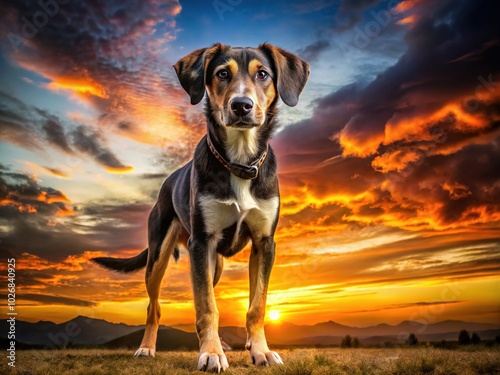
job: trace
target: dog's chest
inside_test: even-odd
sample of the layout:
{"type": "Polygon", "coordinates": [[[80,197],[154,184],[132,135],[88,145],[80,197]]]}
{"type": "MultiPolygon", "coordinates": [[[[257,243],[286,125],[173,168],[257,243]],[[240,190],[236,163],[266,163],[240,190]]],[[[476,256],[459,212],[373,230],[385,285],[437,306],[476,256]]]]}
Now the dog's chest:
{"type": "Polygon", "coordinates": [[[200,205],[202,212],[206,232],[211,235],[219,235],[223,230],[237,223],[237,234],[243,221],[247,224],[252,234],[259,236],[269,235],[278,211],[279,199],[277,196],[269,199],[259,199],[253,196],[250,190],[251,181],[241,179],[231,175],[231,186],[235,196],[227,199],[217,199],[211,196],[204,196],[200,197],[200,205]]]}

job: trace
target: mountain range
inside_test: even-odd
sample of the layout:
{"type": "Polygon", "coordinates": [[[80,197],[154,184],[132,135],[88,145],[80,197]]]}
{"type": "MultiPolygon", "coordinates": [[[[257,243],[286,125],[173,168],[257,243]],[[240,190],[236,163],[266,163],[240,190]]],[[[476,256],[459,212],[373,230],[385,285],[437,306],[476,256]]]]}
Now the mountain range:
{"type": "MultiPolygon", "coordinates": [[[[456,341],[460,330],[464,329],[478,333],[483,340],[491,340],[500,335],[500,325],[449,320],[425,325],[419,322],[404,321],[396,325],[381,324],[367,327],[352,327],[331,321],[310,325],[298,325],[286,322],[274,322],[266,325],[266,335],[270,345],[285,346],[320,346],[339,345],[345,335],[357,337],[363,345],[375,345],[386,342],[403,343],[410,333],[416,334],[420,342],[429,341],[435,342],[443,340],[456,341]]],[[[113,323],[100,319],[79,316],[69,321],[58,324],[46,321],[40,321],[36,323],[16,321],[16,340],[19,347],[34,347],[57,348],[68,346],[101,346],[109,348],[135,348],[140,344],[144,330],[144,325],[129,325],[122,323],[113,323]]],[[[172,327],[160,326],[157,345],[158,350],[198,349],[198,340],[190,325],[172,327]]],[[[228,326],[219,328],[220,337],[233,348],[243,348],[246,338],[246,331],[243,327],[228,326]]],[[[8,332],[7,320],[1,320],[0,325],[1,332],[8,332]]]]}

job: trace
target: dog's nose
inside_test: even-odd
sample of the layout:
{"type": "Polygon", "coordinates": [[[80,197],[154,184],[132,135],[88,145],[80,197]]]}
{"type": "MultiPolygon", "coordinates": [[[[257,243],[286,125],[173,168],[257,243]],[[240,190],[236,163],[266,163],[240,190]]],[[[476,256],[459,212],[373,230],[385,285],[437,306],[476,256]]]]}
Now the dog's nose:
{"type": "Polygon", "coordinates": [[[231,110],[238,116],[242,117],[249,114],[251,111],[253,107],[253,102],[251,99],[244,97],[237,97],[232,99],[230,103],[231,107],[231,110]]]}

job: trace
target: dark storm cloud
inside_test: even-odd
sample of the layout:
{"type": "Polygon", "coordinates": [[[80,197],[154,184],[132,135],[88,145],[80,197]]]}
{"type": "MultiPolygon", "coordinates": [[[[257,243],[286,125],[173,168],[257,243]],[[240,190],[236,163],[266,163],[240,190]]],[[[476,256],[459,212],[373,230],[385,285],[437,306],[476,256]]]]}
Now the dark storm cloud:
{"type": "MultiPolygon", "coordinates": [[[[368,8],[373,8],[372,11],[376,8],[378,12],[380,9],[389,10],[397,4],[397,1],[377,0],[363,0],[359,1],[353,0],[343,0],[336,14],[332,27],[332,31],[339,33],[345,32],[351,30],[356,26],[359,25],[366,15],[365,13],[368,8]],[[382,6],[378,7],[379,3],[382,6]]],[[[374,18],[372,14],[370,18],[374,18]]]]}
{"type": "MultiPolygon", "coordinates": [[[[79,299],[60,296],[51,295],[43,294],[33,294],[27,293],[29,294],[19,294],[18,297],[20,301],[26,301],[39,302],[43,304],[57,305],[76,306],[81,306],[90,307],[98,305],[92,302],[79,299]]],[[[6,297],[5,296],[0,297],[6,297]]]]}
{"type": "Polygon", "coordinates": [[[298,204],[306,198],[298,192],[306,191],[324,204],[338,202],[350,208],[343,220],[376,223],[418,229],[478,224],[496,221],[500,194],[497,188],[498,176],[493,166],[499,165],[499,101],[500,71],[496,62],[500,60],[500,34],[493,3],[485,1],[471,2],[446,2],[430,5],[426,2],[406,2],[403,16],[411,18],[406,36],[407,50],[395,64],[366,85],[349,85],[319,100],[311,118],[286,128],[276,136],[275,145],[280,163],[280,178],[286,182],[283,190],[293,196],[298,204]]]}
{"type": "Polygon", "coordinates": [[[480,145],[471,145],[464,148],[453,155],[453,160],[446,156],[437,155],[429,158],[424,163],[421,168],[416,168],[412,175],[398,183],[398,188],[401,193],[418,201],[431,201],[439,202],[440,206],[437,212],[438,217],[443,224],[451,224],[459,222],[482,221],[487,222],[489,216],[493,218],[499,208],[500,196],[500,187],[498,187],[498,174],[497,167],[500,163],[500,139],[497,137],[494,144],[480,145]],[[419,181],[431,181],[435,182],[424,187],[411,186],[419,181]],[[429,168],[435,176],[429,176],[429,168]]]}
{"type": "Polygon", "coordinates": [[[310,63],[317,60],[322,52],[326,50],[330,47],[330,42],[326,40],[319,40],[311,44],[310,44],[303,48],[298,50],[297,53],[302,58],[310,63]]]}
{"type": "Polygon", "coordinates": [[[123,130],[127,130],[131,129],[134,125],[132,122],[128,121],[120,121],[117,126],[118,128],[123,130]]]}
{"type": "Polygon", "coordinates": [[[42,128],[45,133],[47,140],[52,144],[58,147],[67,153],[73,153],[73,151],[70,147],[63,127],[57,120],[52,118],[53,119],[47,119],[47,121],[43,124],[42,128]]]}
{"type": "MultiPolygon", "coordinates": [[[[106,55],[111,63],[120,68],[123,61],[115,60],[121,52],[126,52],[133,57],[133,51],[128,49],[133,43],[126,44],[141,32],[152,31],[151,26],[158,27],[163,26],[172,20],[172,17],[181,10],[178,1],[166,1],[161,4],[151,1],[98,1],[84,3],[75,1],[70,1],[60,5],[52,13],[42,8],[38,2],[20,2],[7,0],[2,3],[3,16],[2,30],[8,38],[9,46],[15,48],[15,36],[22,38],[21,43],[31,39],[36,43],[44,46],[52,51],[57,50],[66,52],[64,56],[60,56],[63,63],[74,62],[81,58],[96,57],[106,55]],[[43,26],[38,26],[37,31],[24,26],[33,23],[34,15],[38,13],[42,19],[42,11],[50,15],[43,26]]],[[[21,45],[17,49],[29,48],[29,46],[21,45]]],[[[91,59],[87,59],[86,64],[92,64],[91,59]]]]}
{"type": "MultiPolygon", "coordinates": [[[[490,48],[484,49],[485,44],[491,43],[498,34],[499,28],[492,15],[494,12],[492,3],[481,1],[472,3],[460,3],[460,6],[450,7],[449,2],[440,4],[431,15],[425,14],[423,9],[414,10],[421,19],[409,30],[406,37],[409,49],[395,65],[382,74],[363,90],[360,100],[356,103],[358,107],[355,114],[346,125],[341,135],[353,141],[355,145],[361,147],[363,153],[374,153],[377,149],[366,150],[364,146],[371,146],[370,140],[383,136],[387,120],[394,117],[412,116],[414,114],[421,116],[465,95],[474,95],[474,91],[479,84],[478,77],[499,71],[496,62],[499,56],[500,49],[498,45],[489,44],[490,48]],[[479,45],[483,50],[481,58],[470,61],[452,61],[477,49],[479,45]],[[443,21],[450,20],[448,24],[443,21]]],[[[356,153],[357,150],[346,147],[346,151],[356,153]]]]}
{"type": "Polygon", "coordinates": [[[108,168],[115,170],[126,170],[131,168],[125,165],[105,146],[101,135],[97,132],[93,131],[82,125],[77,127],[71,134],[74,147],[81,152],[92,156],[96,162],[108,168]]]}
{"type": "Polygon", "coordinates": [[[274,141],[274,143],[279,151],[281,156],[294,155],[315,158],[317,163],[329,157],[340,153],[341,149],[338,142],[332,141],[331,137],[339,132],[345,125],[352,115],[354,109],[352,106],[356,101],[358,96],[362,89],[362,85],[354,84],[343,87],[337,91],[322,98],[316,103],[315,109],[311,118],[289,126],[281,131],[274,141]]]}
{"type": "Polygon", "coordinates": [[[361,10],[370,7],[371,7],[385,0],[343,0],[340,9],[343,10],[361,10]]]}
{"type": "Polygon", "coordinates": [[[8,217],[15,213],[25,217],[32,213],[38,213],[50,216],[60,214],[62,215],[71,211],[67,204],[70,200],[60,191],[50,187],[42,186],[32,177],[21,173],[13,172],[3,169],[0,173],[0,198],[1,202],[0,211],[3,217],[8,217]]]}
{"type": "Polygon", "coordinates": [[[40,148],[39,135],[35,133],[34,129],[32,125],[33,119],[28,117],[31,112],[26,104],[13,96],[1,90],[0,91],[0,131],[1,139],[27,148],[40,148]]]}
{"type": "Polygon", "coordinates": [[[98,132],[85,125],[66,124],[58,117],[38,108],[27,105],[15,97],[0,90],[0,125],[0,133],[3,139],[28,149],[46,149],[48,145],[54,146],[58,149],[70,155],[74,155],[77,151],[83,154],[90,155],[99,165],[115,170],[126,170],[130,168],[121,162],[117,156],[109,149],[103,136],[98,132]],[[72,131],[66,130],[77,127],[72,131]]]}

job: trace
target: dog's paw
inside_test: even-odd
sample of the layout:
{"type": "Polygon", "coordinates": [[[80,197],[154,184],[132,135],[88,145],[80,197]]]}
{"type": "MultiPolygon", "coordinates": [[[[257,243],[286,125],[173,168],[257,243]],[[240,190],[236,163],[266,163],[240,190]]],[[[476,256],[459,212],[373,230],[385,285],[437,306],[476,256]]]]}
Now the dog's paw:
{"type": "Polygon", "coordinates": [[[155,357],[155,349],[153,348],[141,347],[135,352],[134,357],[155,357]]]}
{"type": "Polygon", "coordinates": [[[271,351],[267,351],[269,352],[251,352],[250,354],[252,359],[252,363],[258,366],[281,365],[283,365],[283,362],[281,358],[278,353],[271,351]]]}
{"type": "Polygon", "coordinates": [[[222,372],[228,368],[229,366],[227,359],[224,353],[208,352],[203,352],[199,354],[198,366],[198,370],[208,372],[214,372],[218,373],[222,372]]]}

